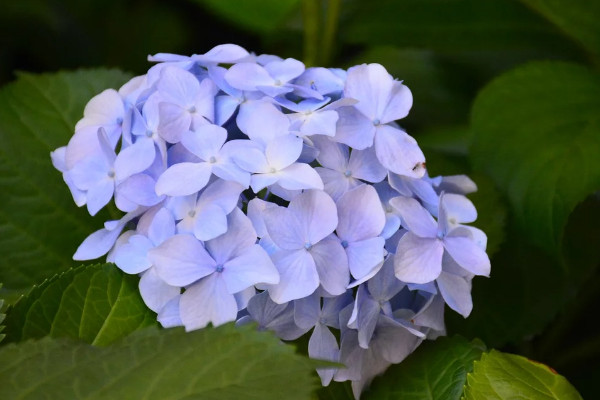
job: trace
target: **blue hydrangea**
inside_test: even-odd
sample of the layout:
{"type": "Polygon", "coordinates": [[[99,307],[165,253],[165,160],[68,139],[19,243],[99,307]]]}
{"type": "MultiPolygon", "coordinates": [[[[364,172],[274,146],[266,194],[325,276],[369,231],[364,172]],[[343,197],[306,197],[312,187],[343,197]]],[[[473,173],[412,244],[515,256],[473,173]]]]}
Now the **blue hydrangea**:
{"type": "Polygon", "coordinates": [[[86,206],[92,216],[112,201],[123,214],[120,220],[108,221],[83,242],[73,257],[79,261],[106,256],[127,274],[140,274],[140,294],[164,327],[184,326],[187,331],[234,321],[240,324],[255,322],[259,329],[273,330],[282,340],[292,340],[309,333],[308,352],[311,357],[339,362],[346,367],[317,370],[324,386],[333,381],[351,381],[356,398],[374,377],[410,354],[421,342],[444,334],[444,305],[467,317],[472,310],[471,287],[472,277],[490,275],[485,233],[469,224],[477,219],[477,210],[465,196],[477,188],[466,176],[428,177],[424,155],[417,143],[397,122],[408,115],[413,101],[411,91],[378,64],[363,64],[348,69],[306,68],[299,60],[252,54],[237,45],[225,44],[199,55],[185,56],[162,53],[148,58],[156,63],[145,75],[134,78],[118,90],[108,89],[90,100],[69,144],[51,153],[54,166],[61,172],[77,206],[86,206]]]}

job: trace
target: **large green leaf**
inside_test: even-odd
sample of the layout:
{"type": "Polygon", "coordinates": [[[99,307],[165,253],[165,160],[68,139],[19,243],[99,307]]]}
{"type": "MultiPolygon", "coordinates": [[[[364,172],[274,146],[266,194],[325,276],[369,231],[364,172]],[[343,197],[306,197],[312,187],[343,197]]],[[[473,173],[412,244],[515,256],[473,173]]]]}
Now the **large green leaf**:
{"type": "Polygon", "coordinates": [[[54,340],[47,338],[41,340],[7,345],[0,348],[0,384],[3,400],[44,398],[67,399],[158,399],[163,400],[186,399],[292,399],[309,399],[318,382],[313,369],[315,363],[295,353],[292,346],[284,345],[271,333],[256,331],[253,326],[239,327],[229,324],[214,329],[208,328],[188,333],[179,329],[142,331],[110,346],[98,347],[65,339],[54,340]]]}
{"type": "Polygon", "coordinates": [[[8,289],[25,288],[71,266],[73,252],[85,237],[99,228],[101,223],[86,215],[85,210],[76,207],[60,173],[53,168],[50,159],[50,151],[66,144],[73,133],[75,124],[83,115],[83,109],[88,100],[108,87],[118,87],[127,80],[127,74],[114,70],[88,70],[39,75],[19,74],[19,80],[0,89],[0,184],[4,189],[3,200],[0,204],[0,279],[8,289]]]}
{"type": "Polygon", "coordinates": [[[124,273],[111,264],[75,268],[57,275],[32,289],[28,295],[22,298],[8,311],[6,321],[6,340],[13,342],[46,336],[78,338],[93,345],[105,345],[123,337],[138,329],[155,323],[156,315],[147,308],[140,296],[137,285],[138,277],[124,273]]]}
{"type": "Polygon", "coordinates": [[[516,1],[508,0],[372,0],[370,1],[355,1],[346,12],[346,17],[342,22],[341,35],[344,42],[374,45],[392,45],[411,48],[428,48],[436,50],[499,50],[503,49],[528,50],[543,48],[558,51],[571,45],[552,25],[516,1]]]}
{"type": "Polygon", "coordinates": [[[578,41],[591,51],[600,55],[600,24],[597,22],[600,15],[600,2],[587,0],[520,0],[524,3],[544,16],[578,41]]]}
{"type": "Polygon", "coordinates": [[[471,155],[475,166],[486,171],[506,194],[525,238],[553,254],[558,250],[567,218],[576,205],[587,196],[600,188],[600,105],[600,75],[580,66],[566,63],[536,62],[513,70],[499,77],[482,90],[475,102],[472,111],[472,137],[471,155]]]}
{"type": "Polygon", "coordinates": [[[469,342],[463,338],[456,336],[451,338],[440,338],[433,342],[424,343],[418,350],[401,363],[390,367],[383,376],[375,379],[369,390],[363,394],[365,399],[401,399],[405,400],[438,399],[451,400],[460,398],[467,378],[467,373],[473,370],[473,361],[477,360],[486,347],[479,341],[469,342]]]}
{"type": "Polygon", "coordinates": [[[484,353],[479,361],[475,361],[474,370],[468,375],[464,395],[464,400],[477,400],[481,399],[492,400],[519,399],[543,399],[572,400],[581,399],[581,397],[569,382],[563,377],[545,365],[531,361],[521,356],[503,353],[495,350],[488,353],[484,353]]]}
{"type": "Polygon", "coordinates": [[[300,4],[300,0],[246,0],[242,1],[230,0],[192,0],[195,2],[204,5],[218,15],[230,21],[235,25],[240,25],[252,31],[260,33],[267,33],[272,32],[277,28],[281,26],[285,20],[300,4]]]}

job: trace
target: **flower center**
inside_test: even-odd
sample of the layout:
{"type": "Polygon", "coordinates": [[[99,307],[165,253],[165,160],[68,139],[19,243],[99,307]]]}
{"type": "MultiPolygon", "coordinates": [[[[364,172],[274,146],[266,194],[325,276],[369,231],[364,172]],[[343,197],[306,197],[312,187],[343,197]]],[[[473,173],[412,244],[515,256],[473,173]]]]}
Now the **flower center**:
{"type": "Polygon", "coordinates": [[[379,123],[381,123],[379,119],[375,119],[371,122],[373,122],[373,125],[377,126],[381,124],[379,123]]]}
{"type": "Polygon", "coordinates": [[[348,243],[346,240],[343,240],[341,243],[341,244],[343,248],[347,248],[349,244],[348,243]]]}
{"type": "Polygon", "coordinates": [[[347,170],[344,172],[344,176],[346,177],[350,177],[352,174],[353,173],[349,170],[347,170]]]}
{"type": "Polygon", "coordinates": [[[312,244],[310,242],[306,242],[304,245],[304,247],[306,250],[310,250],[312,248],[312,244]]]}
{"type": "Polygon", "coordinates": [[[154,133],[150,130],[147,130],[146,132],[146,136],[148,137],[152,137],[154,133]]]}
{"type": "Polygon", "coordinates": [[[223,272],[224,268],[223,265],[217,265],[216,269],[214,270],[218,273],[219,273],[223,272]]]}
{"type": "Polygon", "coordinates": [[[115,173],[114,170],[109,170],[107,174],[109,178],[113,179],[115,177],[115,173]]]}
{"type": "Polygon", "coordinates": [[[197,111],[195,106],[193,106],[189,108],[188,111],[188,112],[194,114],[192,113],[196,113],[196,111],[197,111]]]}
{"type": "Polygon", "coordinates": [[[269,171],[271,173],[275,173],[278,171],[273,167],[271,167],[269,171]]]}
{"type": "Polygon", "coordinates": [[[211,156],[209,160],[210,163],[212,164],[216,163],[216,158],[213,156],[211,156]]]}
{"type": "Polygon", "coordinates": [[[196,211],[195,210],[191,210],[188,212],[188,216],[192,218],[195,217],[196,213],[196,211]]]}

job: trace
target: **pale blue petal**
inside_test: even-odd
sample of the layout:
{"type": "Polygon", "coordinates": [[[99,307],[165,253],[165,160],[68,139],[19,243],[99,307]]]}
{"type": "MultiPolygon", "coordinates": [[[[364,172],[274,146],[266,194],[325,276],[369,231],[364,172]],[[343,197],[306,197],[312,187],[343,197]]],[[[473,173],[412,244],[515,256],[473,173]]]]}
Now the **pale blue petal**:
{"type": "Polygon", "coordinates": [[[208,162],[213,157],[218,157],[219,152],[226,140],[227,136],[227,131],[223,128],[219,126],[211,124],[207,124],[202,126],[197,127],[195,131],[191,131],[185,132],[181,139],[181,143],[191,152],[203,160],[208,162]]]}
{"type": "Polygon", "coordinates": [[[181,295],[180,306],[180,313],[181,319],[187,331],[203,328],[211,322],[214,326],[218,326],[228,322],[235,321],[238,311],[237,303],[235,299],[234,295],[228,293],[225,283],[220,275],[216,273],[205,278],[191,286],[181,295]]]}
{"type": "Polygon", "coordinates": [[[303,193],[292,200],[288,207],[289,212],[301,221],[303,239],[311,244],[315,244],[333,232],[338,224],[337,211],[336,206],[332,199],[325,192],[318,190],[310,190],[303,193]]]}
{"type": "Polygon", "coordinates": [[[267,286],[269,294],[272,300],[277,303],[283,303],[308,296],[314,292],[319,286],[319,278],[313,258],[305,249],[291,251],[283,250],[272,255],[271,257],[280,274],[280,284],[267,286]]]}
{"type": "Polygon", "coordinates": [[[353,67],[349,69],[344,90],[344,97],[352,98],[359,101],[355,106],[362,114],[372,121],[381,118],[385,111],[392,92],[394,81],[391,75],[379,64],[364,64],[353,67]]]}
{"type": "Polygon", "coordinates": [[[159,114],[160,122],[158,128],[157,127],[158,132],[163,139],[170,143],[176,143],[180,141],[183,134],[190,129],[192,118],[189,112],[178,105],[164,102],[160,102],[159,105],[159,114]]]}
{"type": "Polygon", "coordinates": [[[160,311],[157,317],[157,321],[165,328],[170,328],[178,326],[183,326],[183,322],[181,320],[179,310],[179,304],[181,296],[176,296],[169,301],[160,311]]]}
{"type": "Polygon", "coordinates": [[[233,87],[242,90],[256,90],[257,86],[268,86],[273,84],[276,82],[265,69],[259,65],[254,63],[243,62],[234,65],[226,72],[225,77],[226,81],[233,87]]]}
{"type": "Polygon", "coordinates": [[[324,136],[315,136],[317,137],[311,138],[315,146],[320,151],[317,157],[317,161],[324,167],[344,173],[348,169],[349,151],[348,146],[336,142],[324,136]]]}
{"type": "Polygon", "coordinates": [[[304,72],[305,68],[304,64],[301,62],[292,58],[288,58],[281,61],[274,61],[266,64],[264,68],[274,80],[278,81],[281,83],[286,83],[302,74],[304,72]]]}
{"type": "Polygon", "coordinates": [[[391,172],[416,178],[421,178],[425,172],[424,164],[425,158],[415,139],[402,130],[386,125],[381,125],[377,127],[374,140],[377,157],[381,164],[391,172]]]}
{"type": "Polygon", "coordinates": [[[347,287],[350,279],[347,259],[343,248],[339,242],[335,237],[330,237],[322,240],[310,248],[310,253],[313,258],[318,272],[321,285],[329,294],[336,296],[345,293],[347,287]]]}
{"type": "Polygon", "coordinates": [[[378,301],[389,301],[404,288],[405,284],[398,280],[395,275],[394,266],[394,256],[388,256],[384,262],[382,267],[376,275],[368,281],[367,286],[372,297],[378,301]]]}
{"type": "Polygon", "coordinates": [[[142,298],[147,306],[156,313],[159,313],[168,302],[179,296],[181,289],[177,287],[169,285],[160,279],[156,273],[155,268],[149,268],[141,277],[139,283],[139,288],[142,298]]]}
{"type": "Polygon", "coordinates": [[[385,226],[385,213],[383,209],[378,195],[375,189],[369,185],[363,184],[343,194],[336,203],[339,221],[336,230],[337,234],[342,241],[352,242],[359,241],[374,237],[379,235],[385,226]]]}
{"type": "Polygon", "coordinates": [[[397,278],[404,282],[411,283],[427,283],[436,279],[441,272],[442,266],[442,258],[444,247],[441,241],[437,239],[419,237],[408,231],[399,241],[397,251],[394,257],[395,274],[397,278]]]}
{"type": "Polygon", "coordinates": [[[137,205],[146,206],[152,206],[157,204],[165,198],[162,196],[157,196],[155,189],[156,183],[154,179],[146,174],[137,174],[130,177],[118,185],[116,189],[116,194],[122,196],[127,200],[137,205]]]}
{"type": "Polygon", "coordinates": [[[175,222],[173,216],[170,211],[165,208],[160,208],[156,213],[149,226],[148,231],[148,236],[151,241],[155,247],[159,245],[167,239],[175,234],[175,222]]]}
{"type": "Polygon", "coordinates": [[[349,107],[341,107],[337,110],[339,117],[336,128],[336,134],[334,138],[335,141],[346,144],[354,149],[362,150],[372,146],[373,144],[376,129],[372,122],[362,114],[353,106],[349,107]]]}
{"type": "Polygon", "coordinates": [[[89,189],[86,194],[88,212],[93,216],[103,207],[108,204],[112,197],[114,192],[114,180],[106,178],[100,181],[89,189]]]}
{"type": "Polygon", "coordinates": [[[211,175],[212,168],[209,163],[194,163],[184,162],[172,166],[165,171],[159,178],[156,184],[155,190],[158,195],[181,196],[191,195],[206,186],[211,175]]]}
{"type": "MultiPolygon", "coordinates": [[[[325,360],[335,362],[339,361],[339,350],[336,338],[326,326],[318,324],[315,328],[309,340],[308,347],[308,353],[310,358],[317,360],[325,360]]],[[[333,367],[327,368],[318,368],[317,371],[320,377],[323,386],[328,386],[334,375],[337,368],[333,367]]]]}
{"type": "Polygon", "coordinates": [[[347,167],[353,177],[375,183],[384,180],[388,172],[379,162],[376,156],[374,146],[363,150],[353,150],[347,167]]]}
{"type": "Polygon", "coordinates": [[[476,275],[489,276],[491,265],[488,255],[470,238],[462,236],[449,236],[451,235],[445,237],[443,241],[445,249],[456,262],[462,267],[468,271],[476,275]]]}
{"type": "Polygon", "coordinates": [[[408,87],[397,81],[393,81],[392,88],[389,99],[383,112],[379,118],[382,124],[388,123],[406,117],[413,104],[413,97],[411,92],[408,87]]]}
{"type": "Polygon", "coordinates": [[[146,170],[153,163],[156,153],[154,142],[154,140],[145,137],[139,139],[132,145],[124,149],[122,149],[116,158],[114,165],[117,180],[122,180],[128,177],[146,170]]]}
{"type": "Polygon", "coordinates": [[[296,324],[300,327],[308,330],[318,324],[321,310],[321,298],[317,292],[315,292],[309,296],[294,301],[294,319],[296,324]]]}
{"type": "Polygon", "coordinates": [[[251,139],[265,146],[275,138],[288,135],[288,130],[290,123],[288,117],[275,107],[272,103],[265,101],[252,101],[240,108],[236,121],[239,129],[251,139]]]}
{"type": "Polygon", "coordinates": [[[390,205],[396,209],[402,218],[404,226],[411,232],[421,237],[428,238],[433,238],[437,236],[437,225],[432,216],[421,206],[417,200],[406,197],[399,196],[390,200],[390,205]]]}
{"type": "Polygon", "coordinates": [[[212,240],[206,242],[206,248],[215,260],[217,264],[223,264],[240,255],[248,248],[252,246],[256,243],[257,237],[256,233],[253,228],[250,220],[239,208],[235,208],[227,217],[228,229],[226,233],[212,240]]]}
{"type": "Polygon", "coordinates": [[[350,242],[346,248],[346,252],[350,271],[355,279],[360,280],[366,276],[370,275],[375,268],[379,268],[379,264],[383,262],[384,256],[384,248],[385,240],[381,237],[372,237],[365,240],[350,242]]]}
{"type": "Polygon", "coordinates": [[[273,168],[278,171],[287,167],[297,161],[302,151],[303,145],[302,139],[293,135],[287,135],[275,138],[267,144],[265,151],[266,158],[270,168],[273,168]]]}
{"type": "Polygon", "coordinates": [[[471,281],[459,276],[443,272],[442,272],[436,281],[440,291],[447,305],[467,319],[472,310],[473,306],[471,295],[471,281]]]}
{"type": "Polygon", "coordinates": [[[222,275],[227,287],[228,293],[236,293],[256,284],[275,284],[279,283],[279,274],[273,263],[264,249],[258,245],[254,244],[246,248],[238,255],[223,264],[223,270],[222,275]]]}
{"type": "Polygon", "coordinates": [[[122,245],[117,248],[114,253],[114,262],[120,269],[129,274],[137,274],[146,270],[151,267],[151,263],[147,257],[147,252],[154,247],[153,243],[146,237],[142,235],[134,235],[129,238],[128,243],[122,245]]]}
{"type": "Polygon", "coordinates": [[[301,163],[295,163],[278,172],[278,178],[277,183],[283,188],[289,190],[314,189],[322,190],[324,187],[323,183],[318,173],[312,167],[307,164],[301,163]]]}
{"type": "Polygon", "coordinates": [[[182,287],[190,284],[214,272],[216,267],[216,263],[210,256],[199,241],[192,236],[179,234],[172,237],[148,252],[148,257],[157,270],[158,275],[168,284],[182,287]]]}
{"type": "Polygon", "coordinates": [[[95,259],[100,257],[107,253],[113,246],[122,231],[122,227],[110,230],[106,229],[101,229],[91,234],[81,243],[73,256],[73,259],[78,261],[95,259]]]}

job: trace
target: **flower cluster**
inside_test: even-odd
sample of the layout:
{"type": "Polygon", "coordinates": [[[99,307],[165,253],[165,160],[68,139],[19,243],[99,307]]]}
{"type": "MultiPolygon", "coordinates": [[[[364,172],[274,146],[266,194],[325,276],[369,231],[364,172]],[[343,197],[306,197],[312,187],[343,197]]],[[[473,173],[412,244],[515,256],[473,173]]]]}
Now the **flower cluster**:
{"type": "Polygon", "coordinates": [[[306,67],[295,59],[253,54],[231,43],[191,57],[161,53],[149,58],[158,63],[117,90],[106,90],[90,100],[70,142],[52,153],[53,165],[61,171],[78,207],[85,205],[92,216],[112,200],[125,215],[119,220],[109,221],[81,244],[74,257],[77,261],[105,256],[128,274],[141,274],[139,286],[142,297],[164,327],[183,326],[188,330],[235,321],[240,324],[253,322],[276,333],[282,340],[293,340],[311,331],[307,352],[311,357],[339,362],[346,368],[317,370],[323,383],[351,380],[356,397],[372,378],[411,353],[423,340],[444,334],[444,304],[466,317],[471,312],[471,281],[474,275],[489,275],[485,233],[469,225],[477,216],[474,206],[464,195],[477,189],[466,176],[428,177],[423,154],[418,145],[395,121],[406,117],[412,105],[412,92],[401,82],[393,79],[380,64],[358,65],[347,70],[306,67]]]}

